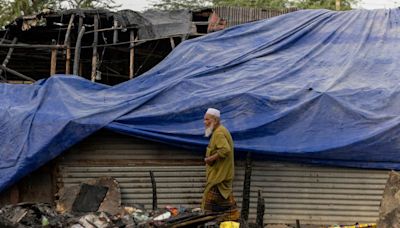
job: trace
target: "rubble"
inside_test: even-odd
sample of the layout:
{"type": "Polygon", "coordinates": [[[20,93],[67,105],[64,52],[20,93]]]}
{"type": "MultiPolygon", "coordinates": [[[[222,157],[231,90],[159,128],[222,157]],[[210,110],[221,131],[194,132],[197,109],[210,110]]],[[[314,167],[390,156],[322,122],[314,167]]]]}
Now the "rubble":
{"type": "Polygon", "coordinates": [[[102,177],[97,179],[92,179],[82,183],[81,185],[72,186],[68,186],[60,189],[57,194],[58,200],[56,200],[56,205],[57,211],[61,213],[82,212],[94,212],[99,211],[106,212],[110,214],[117,214],[122,210],[121,205],[121,195],[119,185],[115,179],[111,177],[102,177]],[[89,208],[85,200],[88,200],[93,203],[89,208]],[[75,207],[74,205],[75,201],[76,203],[75,207]]]}
{"type": "Polygon", "coordinates": [[[218,224],[214,221],[222,215],[218,214],[203,214],[198,208],[190,209],[182,207],[166,206],[165,208],[153,210],[146,210],[143,206],[137,205],[121,205],[121,195],[118,182],[112,178],[108,177],[90,180],[77,186],[69,186],[61,189],[57,194],[59,198],[56,202],[56,206],[43,203],[22,203],[14,205],[7,205],[0,209],[0,227],[15,227],[19,228],[32,227],[58,227],[91,228],[126,227],[192,227],[196,225],[209,224],[218,224]]]}

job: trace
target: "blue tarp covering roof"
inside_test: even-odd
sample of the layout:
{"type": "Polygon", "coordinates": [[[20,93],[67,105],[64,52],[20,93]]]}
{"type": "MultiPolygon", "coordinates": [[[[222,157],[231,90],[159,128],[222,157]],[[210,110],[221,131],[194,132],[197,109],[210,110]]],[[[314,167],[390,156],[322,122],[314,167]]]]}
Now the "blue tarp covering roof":
{"type": "Polygon", "coordinates": [[[75,76],[55,76],[32,85],[0,84],[0,191],[9,186],[94,132],[104,127],[116,131],[157,141],[204,150],[208,140],[203,137],[203,114],[208,107],[221,109],[223,122],[232,133],[237,151],[247,151],[261,153],[270,158],[352,167],[400,169],[400,9],[387,10],[334,12],[326,10],[305,10],[228,29],[182,43],[162,62],[150,71],[135,79],[113,87],[97,84],[75,76]]]}

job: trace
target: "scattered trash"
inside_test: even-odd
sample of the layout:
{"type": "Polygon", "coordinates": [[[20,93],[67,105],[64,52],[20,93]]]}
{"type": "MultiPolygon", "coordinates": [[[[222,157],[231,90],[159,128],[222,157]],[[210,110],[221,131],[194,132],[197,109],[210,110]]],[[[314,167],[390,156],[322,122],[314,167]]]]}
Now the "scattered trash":
{"type": "Polygon", "coordinates": [[[136,204],[121,206],[121,195],[118,182],[112,178],[108,177],[90,180],[75,186],[68,186],[60,189],[57,195],[56,206],[52,207],[50,204],[40,203],[22,203],[14,205],[8,205],[0,208],[0,227],[16,227],[20,228],[35,227],[61,227],[84,228],[128,227],[190,227],[207,224],[213,224],[214,228],[219,226],[217,220],[222,214],[203,214],[200,208],[187,208],[180,206],[177,207],[169,205],[164,208],[155,210],[146,210],[144,205],[136,204]]]}
{"type": "Polygon", "coordinates": [[[164,220],[165,220],[171,217],[171,212],[167,211],[169,212],[166,212],[154,218],[153,220],[157,221],[164,220]]]}
{"type": "Polygon", "coordinates": [[[336,225],[328,227],[329,228],[375,228],[378,226],[375,224],[356,224],[354,225],[336,225]]]}
{"type": "Polygon", "coordinates": [[[240,223],[232,221],[227,221],[223,222],[220,224],[220,228],[239,228],[240,224],[240,223]]]}

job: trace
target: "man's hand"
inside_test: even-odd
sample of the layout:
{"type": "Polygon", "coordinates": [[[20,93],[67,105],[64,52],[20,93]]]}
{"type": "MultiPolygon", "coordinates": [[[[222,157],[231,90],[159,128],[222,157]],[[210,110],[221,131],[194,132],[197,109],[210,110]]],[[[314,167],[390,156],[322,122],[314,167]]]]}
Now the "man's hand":
{"type": "Polygon", "coordinates": [[[212,166],[219,157],[218,154],[214,154],[214,155],[204,158],[205,163],[208,165],[212,166]]]}

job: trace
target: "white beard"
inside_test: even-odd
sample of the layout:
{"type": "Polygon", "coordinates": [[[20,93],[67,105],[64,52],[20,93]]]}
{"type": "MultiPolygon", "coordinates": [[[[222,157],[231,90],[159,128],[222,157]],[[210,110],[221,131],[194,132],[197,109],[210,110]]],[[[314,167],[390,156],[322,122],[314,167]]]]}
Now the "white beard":
{"type": "Polygon", "coordinates": [[[204,135],[205,137],[209,137],[212,133],[214,129],[214,125],[211,125],[211,126],[205,129],[205,134],[204,135]]]}

